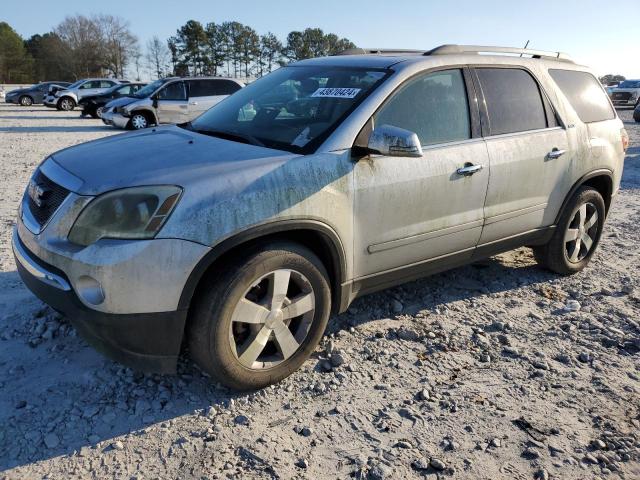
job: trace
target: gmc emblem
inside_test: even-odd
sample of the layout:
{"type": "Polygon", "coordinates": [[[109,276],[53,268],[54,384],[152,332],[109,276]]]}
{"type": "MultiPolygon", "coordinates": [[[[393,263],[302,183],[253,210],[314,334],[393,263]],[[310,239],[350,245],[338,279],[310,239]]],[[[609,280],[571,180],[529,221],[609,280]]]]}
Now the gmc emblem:
{"type": "Polygon", "coordinates": [[[42,207],[45,195],[49,191],[40,185],[39,185],[32,179],[29,183],[27,191],[28,194],[31,199],[38,207],[42,207]]]}

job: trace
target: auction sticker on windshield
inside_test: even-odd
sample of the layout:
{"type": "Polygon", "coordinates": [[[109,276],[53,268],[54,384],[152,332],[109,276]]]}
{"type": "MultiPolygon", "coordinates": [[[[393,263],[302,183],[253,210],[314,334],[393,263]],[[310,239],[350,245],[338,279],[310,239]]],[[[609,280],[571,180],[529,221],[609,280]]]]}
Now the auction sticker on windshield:
{"type": "Polygon", "coordinates": [[[337,88],[319,88],[310,96],[314,97],[335,98],[353,98],[360,92],[361,88],[337,88]]]}

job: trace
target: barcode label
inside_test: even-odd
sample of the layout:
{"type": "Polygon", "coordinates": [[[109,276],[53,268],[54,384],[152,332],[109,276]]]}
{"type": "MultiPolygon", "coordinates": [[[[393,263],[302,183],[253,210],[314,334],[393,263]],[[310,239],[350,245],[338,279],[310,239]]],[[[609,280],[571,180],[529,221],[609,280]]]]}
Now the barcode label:
{"type": "Polygon", "coordinates": [[[361,88],[318,88],[312,95],[312,97],[337,98],[353,98],[360,92],[361,88]]]}

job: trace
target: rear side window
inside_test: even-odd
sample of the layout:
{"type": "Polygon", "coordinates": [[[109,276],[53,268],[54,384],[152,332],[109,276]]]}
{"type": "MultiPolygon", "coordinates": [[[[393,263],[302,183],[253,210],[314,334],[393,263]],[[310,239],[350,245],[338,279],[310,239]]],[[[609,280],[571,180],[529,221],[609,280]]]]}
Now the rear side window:
{"type": "Polygon", "coordinates": [[[190,83],[190,97],[203,97],[225,95],[229,95],[240,89],[240,86],[234,82],[226,80],[192,80],[190,83]]]}
{"type": "Polygon", "coordinates": [[[549,73],[560,89],[567,98],[576,112],[581,121],[585,123],[589,123],[615,119],[615,113],[606,95],[597,79],[589,73],[585,72],[556,69],[550,69],[549,73]]]}
{"type": "Polygon", "coordinates": [[[456,69],[436,72],[419,76],[405,83],[378,112],[374,117],[375,126],[390,125],[405,129],[416,133],[422,145],[427,145],[464,140],[471,138],[470,117],[466,89],[462,72],[456,69]]]}
{"type": "Polygon", "coordinates": [[[543,101],[539,86],[532,76],[526,71],[521,69],[501,68],[477,68],[477,72],[485,99],[489,118],[490,135],[495,135],[519,132],[547,128],[548,124],[543,101]]]}

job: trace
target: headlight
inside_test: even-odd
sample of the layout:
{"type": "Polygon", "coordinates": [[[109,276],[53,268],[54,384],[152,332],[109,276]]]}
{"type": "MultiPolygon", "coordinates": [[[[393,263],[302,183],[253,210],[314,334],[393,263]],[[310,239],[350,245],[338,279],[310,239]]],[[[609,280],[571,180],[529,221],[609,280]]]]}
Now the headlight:
{"type": "Polygon", "coordinates": [[[180,198],[182,191],[181,187],[168,185],[135,187],[113,191],[99,196],[93,200],[83,209],[72,228],[68,237],[71,242],[81,245],[86,246],[94,243],[102,238],[127,239],[146,239],[153,238],[162,227],[180,198]]]}

